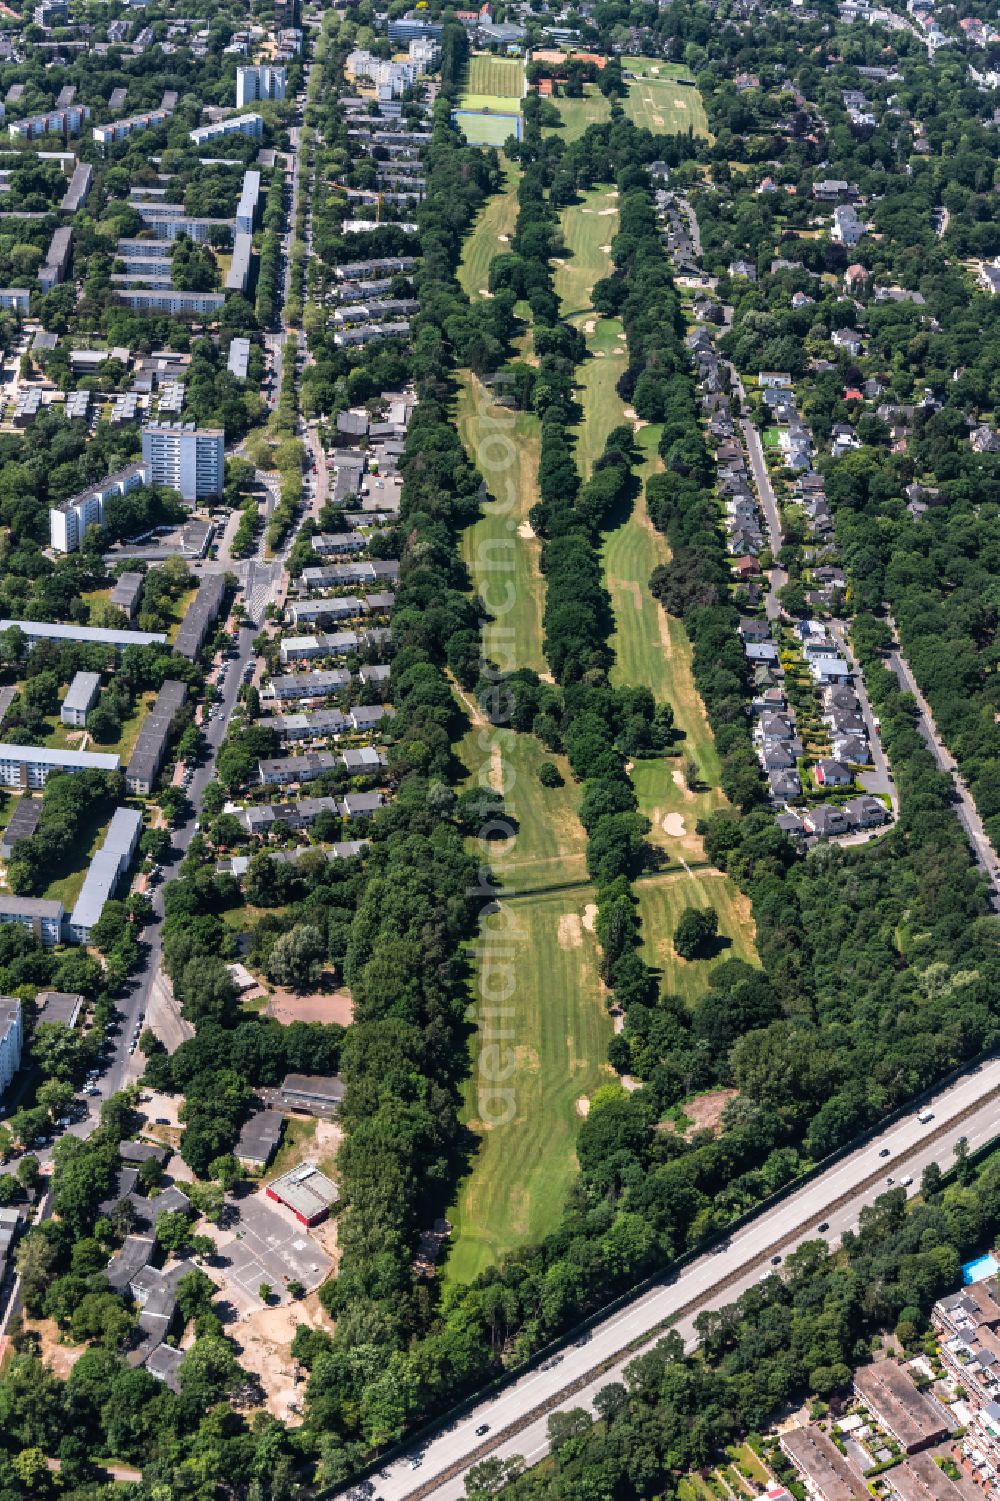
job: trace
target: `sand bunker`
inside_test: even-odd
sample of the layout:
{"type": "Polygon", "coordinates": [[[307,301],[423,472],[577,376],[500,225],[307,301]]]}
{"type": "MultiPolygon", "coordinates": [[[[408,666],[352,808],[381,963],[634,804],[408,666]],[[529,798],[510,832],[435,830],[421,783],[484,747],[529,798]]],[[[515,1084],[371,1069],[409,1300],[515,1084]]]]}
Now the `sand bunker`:
{"type": "Polygon", "coordinates": [[[585,908],[582,919],[583,927],[589,932],[594,932],[598,909],[596,904],[588,904],[585,908]]]}
{"type": "Polygon", "coordinates": [[[675,812],[671,812],[664,817],[662,821],[662,827],[667,834],[673,837],[681,837],[686,833],[684,819],[680,814],[675,812]]]}
{"type": "Polygon", "coordinates": [[[517,528],[517,537],[524,539],[533,539],[536,535],[529,520],[523,520],[517,528]]]}
{"type": "Polygon", "coordinates": [[[581,1096],[576,1101],[576,1111],[578,1115],[585,1117],[589,1114],[590,1106],[590,1099],[586,1096],[581,1096]]]}

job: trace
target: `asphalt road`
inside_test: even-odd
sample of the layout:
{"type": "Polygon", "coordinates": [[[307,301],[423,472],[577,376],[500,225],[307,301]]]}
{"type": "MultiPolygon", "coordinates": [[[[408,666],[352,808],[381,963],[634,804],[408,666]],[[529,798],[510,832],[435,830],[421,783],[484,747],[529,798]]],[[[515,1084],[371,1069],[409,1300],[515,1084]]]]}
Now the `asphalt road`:
{"type": "Polygon", "coordinates": [[[700,1257],[677,1276],[647,1292],[589,1332],[584,1339],[482,1403],[431,1440],[405,1454],[371,1478],[370,1488],[345,1487],[338,1495],[378,1497],[385,1501],[432,1496],[438,1501],[461,1501],[467,1468],[483,1458],[519,1455],[532,1465],[547,1452],[547,1420],[552,1411],[591,1406],[598,1390],[621,1377],[626,1365],[643,1348],[648,1348],[669,1321],[689,1344],[695,1341],[694,1322],[700,1312],[726,1305],[755,1283],[776,1272],[771,1257],[784,1257],[802,1241],[818,1238],[818,1224],[828,1222],[822,1237],[833,1243],[857,1222],[862,1209],[888,1190],[887,1178],[913,1177],[907,1193],[916,1193],[923,1170],[933,1160],[944,1170],[953,1165],[956,1143],[964,1135],[972,1152],[997,1136],[1000,1059],[992,1059],[972,1069],[920,1109],[910,1113],[769,1210],[765,1210],[715,1252],[700,1257]],[[932,1121],[921,1124],[917,1113],[932,1110],[932,1121]],[[490,1428],[484,1436],[475,1432],[485,1424],[490,1428]]]}
{"type": "MultiPolygon", "coordinates": [[[[772,556],[776,558],[783,543],[783,536],[778,505],[768,472],[760,438],[755,425],[750,419],[742,419],[741,423],[759,500],[764,513],[772,556]]],[[[775,563],[770,570],[768,594],[766,600],[766,613],[769,620],[778,618],[781,608],[778,598],[778,592],[788,580],[788,574],[775,563]]]]}

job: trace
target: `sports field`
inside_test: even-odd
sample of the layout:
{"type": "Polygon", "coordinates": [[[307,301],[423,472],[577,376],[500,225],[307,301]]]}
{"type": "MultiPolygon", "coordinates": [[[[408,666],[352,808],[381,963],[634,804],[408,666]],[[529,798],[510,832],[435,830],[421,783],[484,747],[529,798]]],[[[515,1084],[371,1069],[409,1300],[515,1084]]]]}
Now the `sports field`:
{"type": "Polygon", "coordinates": [[[454,121],[470,145],[503,147],[511,136],[520,139],[522,125],[520,113],[458,109],[453,114],[454,121]]]}
{"type": "Polygon", "coordinates": [[[462,98],[462,107],[469,107],[465,101],[471,96],[479,96],[487,100],[502,101],[521,100],[525,90],[525,76],[523,63],[520,59],[506,58],[485,54],[470,57],[466,89],[462,98]]]}
{"type": "Polygon", "coordinates": [[[464,243],[457,275],[462,288],[472,300],[476,300],[488,291],[489,267],[494,257],[508,250],[508,241],[514,231],[518,212],[517,187],[520,177],[519,169],[503,157],[502,162],[505,175],[505,185],[502,191],[488,198],[464,243]]]}
{"type": "Polygon", "coordinates": [[[521,133],[520,101],[524,93],[525,84],[524,65],[520,60],[478,54],[470,59],[466,85],[454,115],[455,122],[471,144],[502,146],[513,133],[519,140],[521,133]]]}
{"type": "Polygon", "coordinates": [[[638,126],[647,128],[654,133],[671,134],[686,133],[690,130],[701,136],[710,137],[704,105],[689,69],[654,58],[624,57],[622,61],[623,72],[634,75],[629,82],[629,92],[624,101],[625,112],[638,126]]]}

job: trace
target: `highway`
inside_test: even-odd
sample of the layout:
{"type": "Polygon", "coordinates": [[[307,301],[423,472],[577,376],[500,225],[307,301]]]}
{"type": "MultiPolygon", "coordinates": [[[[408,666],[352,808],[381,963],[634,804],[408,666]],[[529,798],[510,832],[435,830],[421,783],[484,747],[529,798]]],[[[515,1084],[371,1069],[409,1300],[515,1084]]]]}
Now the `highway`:
{"type": "Polygon", "coordinates": [[[713,1252],[704,1255],[591,1329],[581,1340],[490,1397],[420,1446],[412,1447],[361,1486],[345,1487],[336,1495],[396,1501],[432,1497],[439,1501],[461,1501],[467,1469],[484,1458],[520,1456],[533,1465],[547,1452],[547,1419],[554,1410],[591,1406],[598,1390],[621,1377],[626,1364],[670,1323],[691,1346],[695,1341],[694,1321],[702,1311],[722,1307],[768,1275],[781,1273],[771,1258],[785,1258],[801,1241],[818,1238],[818,1225],[825,1224],[824,1238],[835,1244],[844,1231],[856,1226],[862,1209],[905,1177],[913,1178],[905,1191],[915,1193],[925,1166],[934,1161],[944,1170],[953,1165],[956,1143],[964,1136],[972,1153],[997,1136],[1000,1057],[971,1069],[918,1110],[910,1111],[871,1142],[856,1149],[782,1201],[765,1210],[713,1252]],[[917,1116],[929,1109],[934,1118],[922,1123],[917,1116]]]}

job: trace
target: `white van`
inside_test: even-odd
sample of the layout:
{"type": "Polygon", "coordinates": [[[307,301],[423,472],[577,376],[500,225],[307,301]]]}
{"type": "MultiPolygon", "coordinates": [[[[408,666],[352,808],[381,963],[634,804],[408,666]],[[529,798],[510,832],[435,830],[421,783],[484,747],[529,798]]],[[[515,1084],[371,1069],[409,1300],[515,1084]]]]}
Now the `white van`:
{"type": "Polygon", "coordinates": [[[918,1122],[922,1124],[926,1124],[934,1119],[934,1115],[932,1111],[928,1109],[925,1109],[918,1114],[918,1122]]]}

